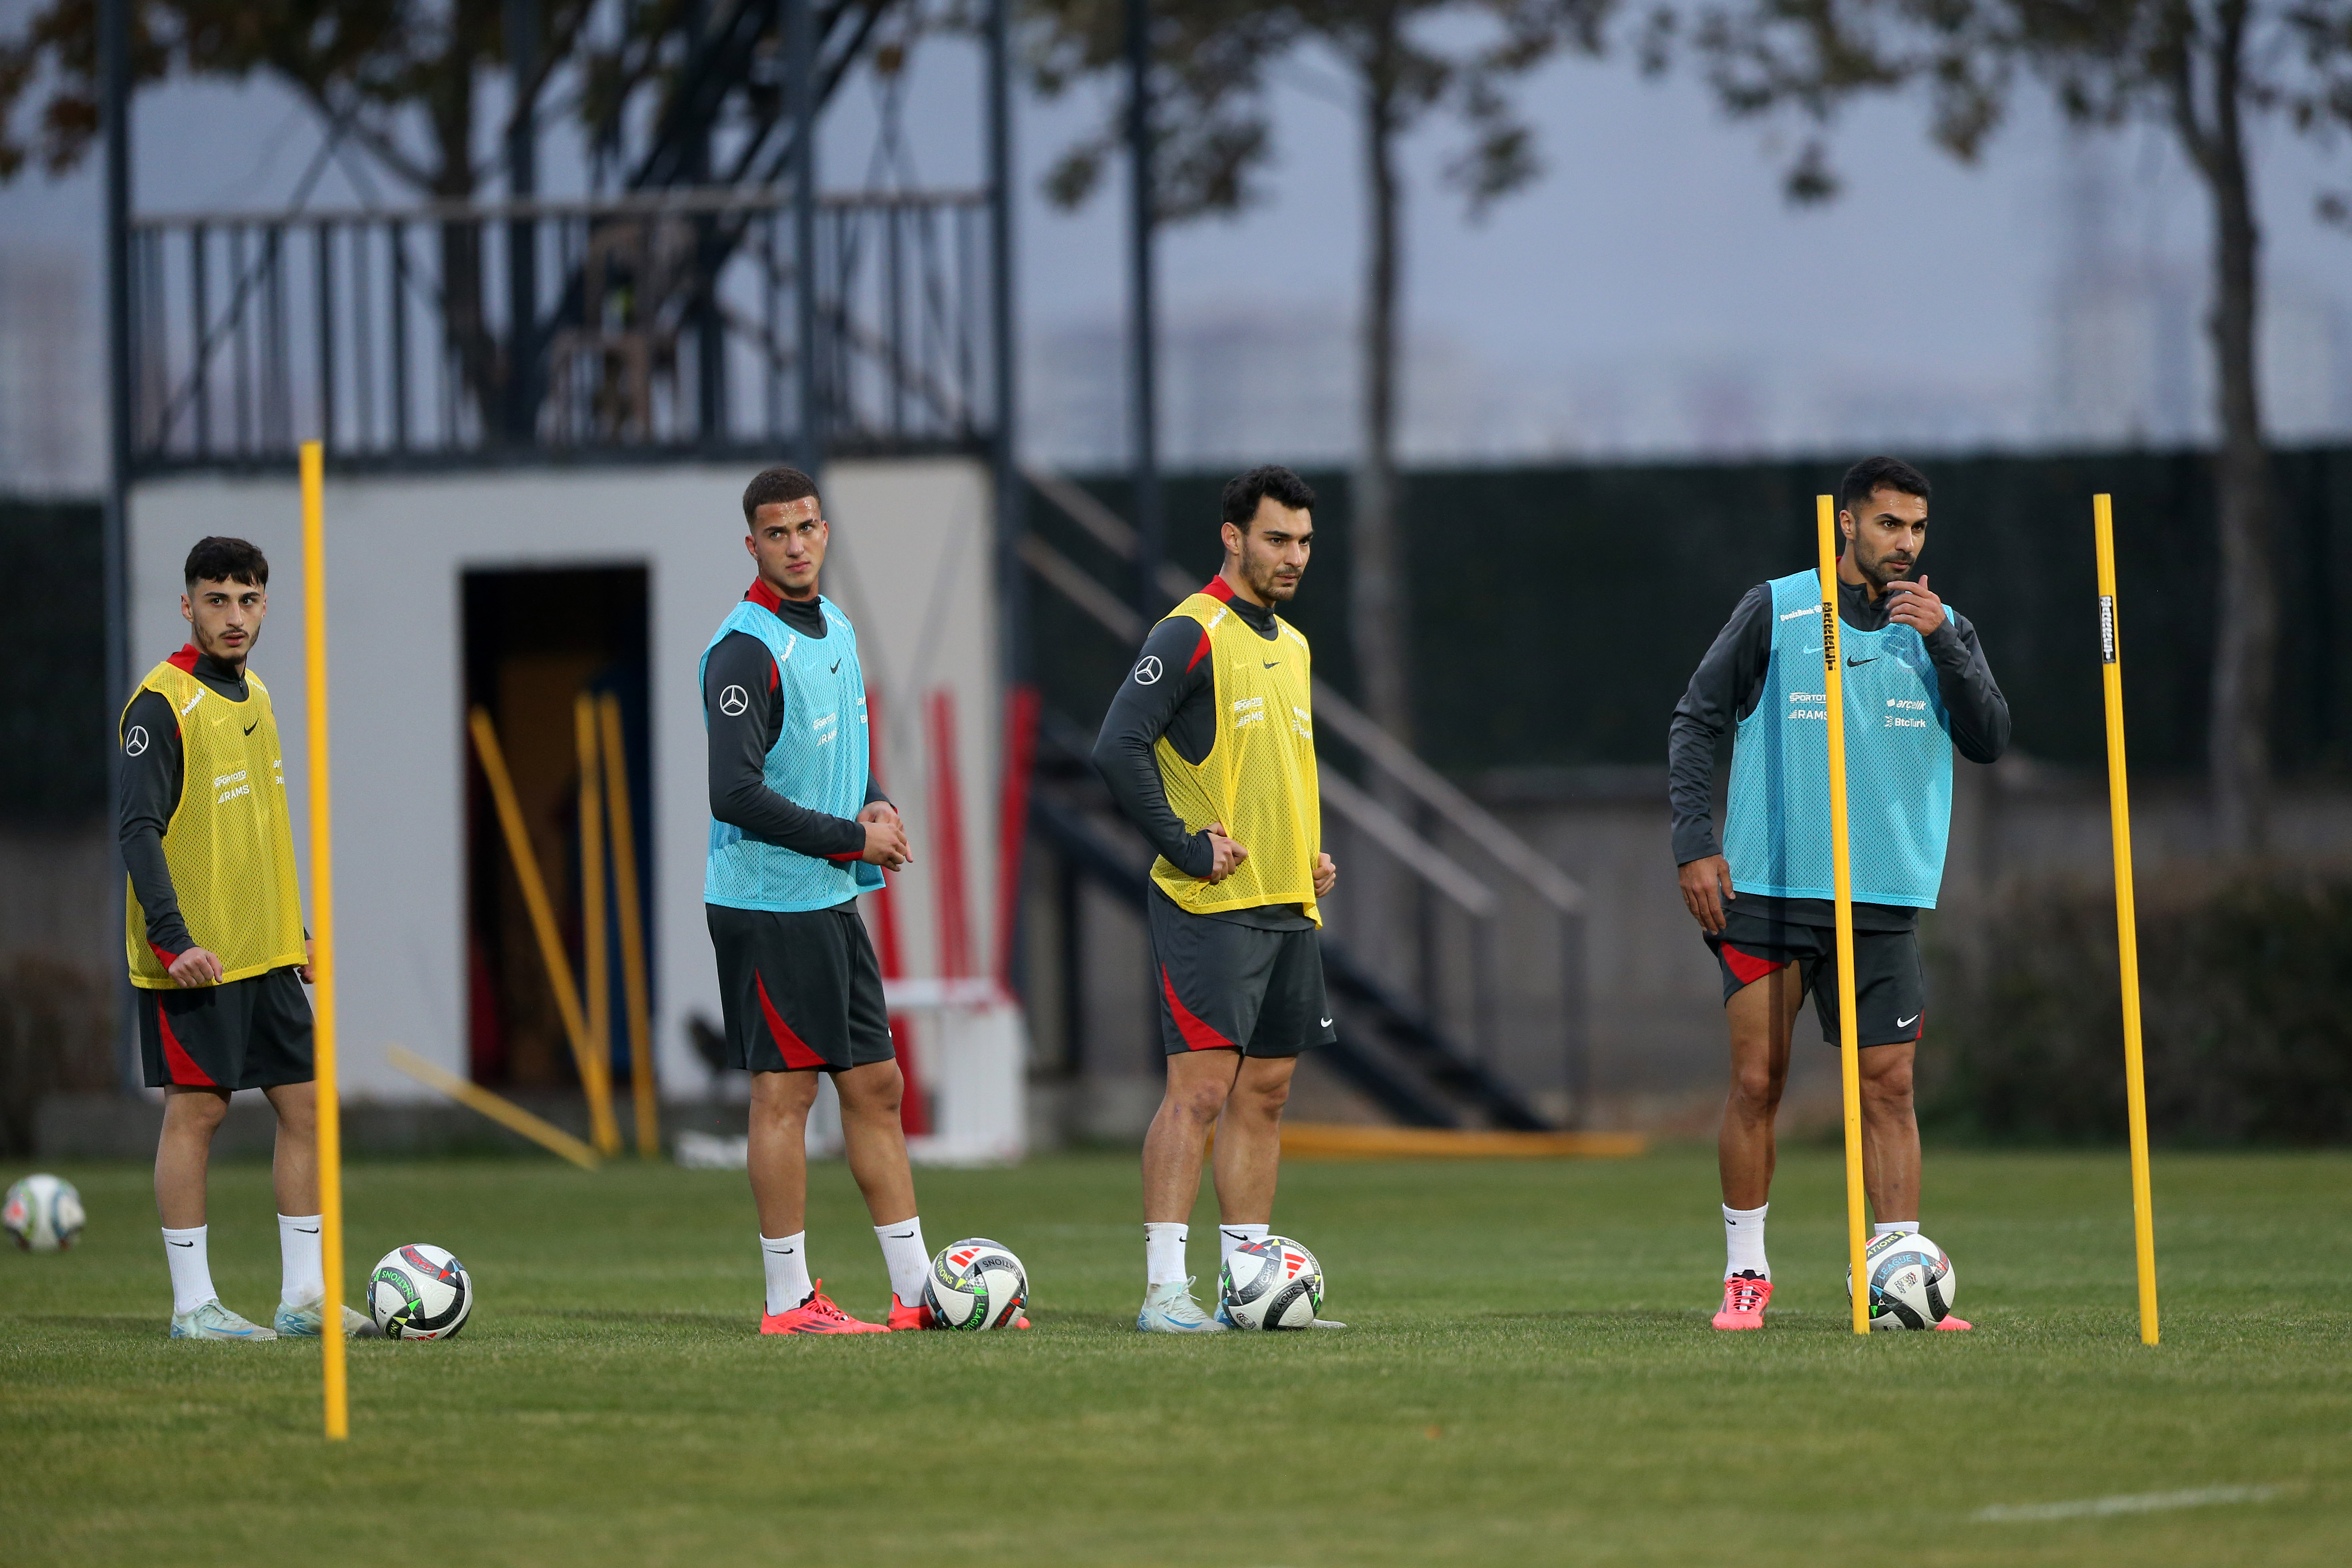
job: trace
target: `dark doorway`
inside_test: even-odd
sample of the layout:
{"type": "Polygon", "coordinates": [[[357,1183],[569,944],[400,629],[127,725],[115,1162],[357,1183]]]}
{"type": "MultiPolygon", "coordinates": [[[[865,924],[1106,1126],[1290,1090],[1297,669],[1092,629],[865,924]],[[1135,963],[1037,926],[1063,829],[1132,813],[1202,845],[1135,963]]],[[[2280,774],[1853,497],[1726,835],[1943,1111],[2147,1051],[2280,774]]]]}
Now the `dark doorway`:
{"type": "MultiPolygon", "coordinates": [[[[584,984],[579,763],[574,703],[581,692],[618,700],[650,984],[656,930],[652,917],[653,813],[649,758],[648,572],[643,565],[583,569],[468,572],[463,578],[466,706],[486,710],[494,724],[576,984],[584,984]]],[[[469,737],[467,744],[468,1005],[470,1073],[477,1083],[526,1089],[578,1086],[577,1067],[487,779],[469,737]]],[[[617,902],[607,869],[606,921],[613,1082],[629,1083],[630,1066],[617,902]]]]}

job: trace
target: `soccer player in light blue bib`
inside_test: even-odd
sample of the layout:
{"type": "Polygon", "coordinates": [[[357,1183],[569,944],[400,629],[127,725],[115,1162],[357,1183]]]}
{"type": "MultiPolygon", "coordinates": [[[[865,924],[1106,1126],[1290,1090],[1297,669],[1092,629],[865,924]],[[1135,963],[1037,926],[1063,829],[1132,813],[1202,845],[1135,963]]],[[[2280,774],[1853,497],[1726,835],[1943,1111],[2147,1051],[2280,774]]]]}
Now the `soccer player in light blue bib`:
{"type": "MultiPolygon", "coordinates": [[[[1772,1285],[1763,1241],[1778,1111],[1797,1011],[1810,988],[1825,1041],[1839,1037],[1820,585],[1810,568],[1750,588],[1694,675],[1670,726],[1670,784],[1681,892],[1717,960],[1726,998],[1732,1073],[1719,1144],[1727,1265],[1717,1330],[1760,1329],[1772,1285]],[[1735,735],[1726,834],[1718,847],[1712,819],[1714,753],[1726,728],[1735,735]]],[[[1929,482],[1911,465],[1883,456],[1854,465],[1841,483],[1839,590],[1865,1186],[1879,1234],[1918,1230],[1920,1150],[1912,1095],[1913,1066],[1927,1008],[1916,933],[1917,911],[1936,906],[1945,856],[1955,746],[1973,763],[1994,762],[2008,743],[2011,715],[1969,621],[1937,597],[1916,567],[1927,539],[1929,482]]],[[[1969,1324],[1947,1316],[1937,1327],[1966,1330],[1969,1324]]]]}
{"type": "Polygon", "coordinates": [[[814,482],[796,469],[778,467],[756,475],[744,494],[745,543],[759,574],[705,648],[700,673],[709,745],[710,816],[704,900],[717,962],[730,1065],[752,1074],[748,1170],[759,1212],[766,1296],[761,1333],[851,1333],[932,1327],[921,1304],[928,1265],[900,1119],[903,1082],[892,1043],[878,963],[855,900],[911,858],[898,814],[872,781],[865,687],[854,626],[817,586],[830,535],[814,482]],[[821,1072],[831,1075],[839,1096],[848,1162],[866,1199],[891,1279],[892,1303],[885,1322],[863,1321],[838,1310],[808,1272],[805,1230],[805,1125],[821,1072]]]}

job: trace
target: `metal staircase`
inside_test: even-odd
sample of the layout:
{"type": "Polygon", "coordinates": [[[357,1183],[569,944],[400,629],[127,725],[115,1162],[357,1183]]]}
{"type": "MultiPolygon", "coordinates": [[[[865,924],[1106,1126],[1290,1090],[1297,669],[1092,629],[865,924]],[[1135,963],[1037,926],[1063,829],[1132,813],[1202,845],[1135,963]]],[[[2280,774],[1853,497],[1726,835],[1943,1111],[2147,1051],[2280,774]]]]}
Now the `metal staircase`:
{"type": "MultiPolygon", "coordinates": [[[[1433,1008],[1326,929],[1321,942],[1327,983],[1340,1013],[1340,1042],[1325,1058],[1350,1084],[1399,1122],[1420,1127],[1487,1126],[1538,1131],[1579,1119],[1584,1103],[1583,889],[1549,860],[1318,678],[1313,697],[1318,735],[1336,739],[1360,766],[1365,784],[1356,782],[1328,755],[1319,773],[1325,811],[1469,930],[1475,974],[1469,1035],[1444,1022],[1433,1008]],[[1506,913],[1497,878],[1517,882],[1520,904],[1531,901],[1558,927],[1559,1048],[1568,1089],[1567,1117],[1546,1116],[1527,1089],[1490,1065],[1496,1043],[1485,1004],[1506,913]],[[1444,830],[1483,849],[1491,865],[1475,869],[1431,836],[1444,830]],[[1382,802],[1403,801],[1418,824],[1382,802]]],[[[1149,889],[1148,848],[1117,816],[1088,760],[1092,736],[1067,718],[1048,713],[1042,724],[1032,829],[1071,868],[1141,914],[1149,889]]],[[[1033,529],[1020,534],[1019,552],[1031,575],[1129,650],[1140,643],[1147,623],[1129,603],[1033,529]]],[[[1030,469],[1030,490],[1119,561],[1133,562],[1138,547],[1133,529],[1088,492],[1061,476],[1030,469]]],[[[1171,604],[1196,586],[1181,570],[1167,567],[1161,583],[1171,604]]]]}

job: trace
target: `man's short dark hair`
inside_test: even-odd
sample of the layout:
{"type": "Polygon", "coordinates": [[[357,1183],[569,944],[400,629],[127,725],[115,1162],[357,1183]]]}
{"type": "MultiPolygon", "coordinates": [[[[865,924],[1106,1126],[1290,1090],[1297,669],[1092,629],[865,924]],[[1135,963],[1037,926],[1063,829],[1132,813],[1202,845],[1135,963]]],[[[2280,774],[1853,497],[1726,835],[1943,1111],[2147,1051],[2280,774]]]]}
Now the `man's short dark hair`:
{"type": "MultiPolygon", "coordinates": [[[[793,467],[779,466],[765,469],[753,478],[744,492],[742,505],[747,526],[754,524],[760,509],[768,504],[788,503],[819,496],[815,481],[808,475],[793,467]]],[[[822,515],[821,498],[818,513],[822,515]]]]}
{"type": "Polygon", "coordinates": [[[1929,482],[1919,470],[1901,459],[1886,456],[1874,456],[1859,461],[1847,471],[1841,481],[1840,500],[1843,509],[1851,510],[1866,504],[1879,489],[1887,489],[1925,500],[1931,496],[1929,482]]]}
{"type": "Polygon", "coordinates": [[[1246,533],[1263,499],[1270,497],[1285,508],[1310,511],[1318,500],[1314,491],[1296,472],[1286,467],[1268,465],[1255,468],[1229,480],[1223,490],[1221,509],[1222,521],[1234,524],[1246,533]]]}
{"type": "Polygon", "coordinates": [[[237,582],[266,589],[270,568],[263,552],[249,542],[232,537],[208,536],[199,541],[186,557],[184,572],[185,584],[192,589],[199,581],[237,582]]]}

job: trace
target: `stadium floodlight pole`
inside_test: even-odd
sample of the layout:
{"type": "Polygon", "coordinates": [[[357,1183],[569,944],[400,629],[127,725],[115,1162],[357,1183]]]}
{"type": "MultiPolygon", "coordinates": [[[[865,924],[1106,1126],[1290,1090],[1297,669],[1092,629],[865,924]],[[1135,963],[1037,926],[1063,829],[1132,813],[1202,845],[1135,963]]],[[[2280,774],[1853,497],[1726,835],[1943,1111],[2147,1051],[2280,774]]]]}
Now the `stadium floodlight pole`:
{"type": "Polygon", "coordinates": [[[1824,695],[1832,855],[1837,989],[1845,1160],[1852,1324],[1855,1333],[1869,1333],[1869,1284],[1865,1266],[1865,1224],[1853,942],[1851,855],[1848,823],[1844,717],[1839,640],[1838,536],[1834,497],[1821,494],[1817,500],[1825,691],[1824,695]]]}
{"type": "Polygon", "coordinates": [[[796,372],[799,426],[796,458],[799,468],[812,478],[818,478],[824,455],[827,387],[824,354],[819,343],[823,327],[817,288],[819,260],[817,164],[815,155],[818,39],[814,0],[784,0],[786,91],[793,120],[792,167],[796,372]]]}
{"type": "Polygon", "coordinates": [[[2111,495],[2102,493],[2094,497],[2095,526],[2112,834],[2141,1338],[2147,1346],[2159,1341],[2147,1114],[2126,746],[2118,643],[2111,495]]]}
{"type": "MultiPolygon", "coordinates": [[[[104,138],[104,211],[106,332],[109,432],[107,485],[101,526],[105,703],[118,714],[131,682],[129,492],[132,462],[135,384],[132,373],[131,247],[131,0],[100,0],[100,126],[104,138]]],[[[118,1079],[123,1093],[138,1092],[142,1080],[134,988],[126,974],[116,979],[118,1079]]],[[[119,743],[107,746],[106,800],[110,810],[119,809],[123,757],[119,743]]]]}
{"type": "Polygon", "coordinates": [[[349,1438],[345,1342],[341,1328],[343,1274],[342,1205],[336,1035],[337,1019],[323,522],[323,444],[315,439],[303,442],[299,451],[303,535],[308,768],[313,944],[310,964],[315,994],[314,1050],[316,1131],[322,1271],[325,1287],[322,1340],[325,1435],[331,1441],[349,1438]]]}
{"type": "Polygon", "coordinates": [[[1165,524],[1157,452],[1155,234],[1157,215],[1150,89],[1151,25],[1150,0],[1126,0],[1125,19],[1129,91],[1126,118],[1130,165],[1130,301],[1133,521],[1139,546],[1135,562],[1137,606],[1148,624],[1156,620],[1169,601],[1158,580],[1165,549],[1165,524]]]}

